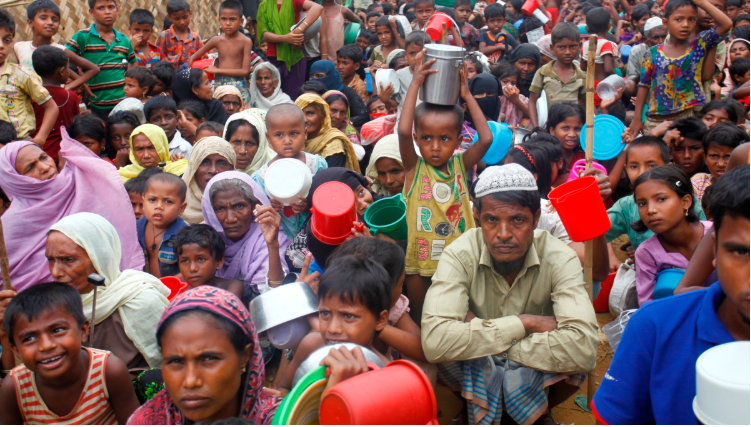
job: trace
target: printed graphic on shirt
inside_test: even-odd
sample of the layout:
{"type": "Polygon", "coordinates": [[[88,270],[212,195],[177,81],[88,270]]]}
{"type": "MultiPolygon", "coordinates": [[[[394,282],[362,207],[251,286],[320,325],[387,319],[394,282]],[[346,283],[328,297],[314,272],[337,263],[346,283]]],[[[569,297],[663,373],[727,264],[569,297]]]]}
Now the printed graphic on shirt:
{"type": "Polygon", "coordinates": [[[416,247],[416,256],[418,260],[423,261],[428,260],[428,243],[426,239],[422,238],[419,238],[415,241],[417,242],[416,247]]]}
{"type": "Polygon", "coordinates": [[[427,207],[422,206],[417,208],[418,209],[417,222],[417,231],[432,232],[433,230],[430,224],[430,220],[432,219],[432,211],[427,207]]]}
{"type": "Polygon", "coordinates": [[[432,188],[432,192],[434,197],[437,202],[441,203],[445,203],[449,201],[452,195],[451,187],[447,184],[442,182],[435,182],[432,188]]]}
{"type": "Polygon", "coordinates": [[[433,193],[430,184],[430,179],[427,175],[423,175],[421,178],[422,185],[420,195],[420,200],[429,200],[433,197],[433,193]]]}
{"type": "Polygon", "coordinates": [[[445,222],[441,222],[436,225],[435,229],[436,235],[440,236],[438,237],[444,238],[450,235],[452,231],[452,228],[449,223],[445,222]]]}
{"type": "Polygon", "coordinates": [[[434,240],[432,241],[431,250],[431,260],[435,261],[439,260],[445,246],[445,240],[434,240]]]}

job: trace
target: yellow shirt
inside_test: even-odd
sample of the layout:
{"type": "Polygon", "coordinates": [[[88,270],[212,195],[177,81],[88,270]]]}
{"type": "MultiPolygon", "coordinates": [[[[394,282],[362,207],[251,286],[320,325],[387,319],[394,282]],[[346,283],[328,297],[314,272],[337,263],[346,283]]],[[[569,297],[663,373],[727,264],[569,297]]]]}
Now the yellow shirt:
{"type": "Polygon", "coordinates": [[[475,227],[462,158],[460,154],[452,156],[448,164],[449,175],[445,175],[419,157],[412,186],[404,188],[407,207],[407,220],[409,229],[406,262],[406,273],[430,276],[434,273],[443,249],[467,230],[475,227]]]}
{"type": "Polygon", "coordinates": [[[428,361],[433,363],[468,360],[495,354],[542,372],[565,373],[587,372],[594,368],[599,339],[597,321],[583,281],[582,268],[575,252],[565,244],[545,231],[535,229],[533,242],[512,285],[494,270],[492,257],[484,241],[482,229],[476,228],[466,232],[444,251],[425,299],[422,317],[422,344],[428,361]],[[556,331],[526,335],[519,314],[555,316],[559,325],[556,331]],[[467,323],[463,322],[469,309],[478,317],[467,323]]]}
{"type": "Polygon", "coordinates": [[[36,129],[36,119],[30,102],[33,101],[40,105],[51,99],[49,92],[43,87],[41,80],[34,72],[10,63],[7,58],[0,73],[0,119],[10,123],[17,129],[18,139],[27,139],[36,129]]]}

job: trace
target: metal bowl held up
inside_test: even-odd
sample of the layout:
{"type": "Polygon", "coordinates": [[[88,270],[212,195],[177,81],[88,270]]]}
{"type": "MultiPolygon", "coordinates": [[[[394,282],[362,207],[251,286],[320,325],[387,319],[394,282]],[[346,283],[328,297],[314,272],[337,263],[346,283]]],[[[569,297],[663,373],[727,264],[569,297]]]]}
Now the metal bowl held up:
{"type": "Polygon", "coordinates": [[[420,95],[422,101],[433,104],[448,105],[455,105],[459,97],[461,88],[459,71],[463,68],[463,59],[466,53],[464,49],[460,47],[440,44],[425,44],[426,53],[423,59],[423,63],[433,59],[437,59],[435,63],[431,65],[430,69],[437,70],[438,73],[430,74],[425,78],[420,95]]]}
{"type": "Polygon", "coordinates": [[[296,282],[272,289],[260,295],[250,302],[250,314],[259,335],[274,327],[318,311],[318,299],[306,282],[296,282]]]}
{"type": "Polygon", "coordinates": [[[293,386],[303,377],[309,372],[318,367],[323,359],[327,356],[332,348],[338,348],[344,346],[351,351],[355,348],[359,347],[362,351],[367,362],[372,362],[380,368],[385,367],[379,356],[368,348],[352,343],[341,343],[339,344],[327,345],[318,349],[309,355],[307,359],[302,362],[296,371],[293,378],[292,385],[293,386]]]}
{"type": "MultiPolygon", "coordinates": [[[[308,41],[316,36],[319,32],[322,25],[322,21],[320,17],[315,21],[303,31],[304,41],[308,41]]],[[[290,31],[292,31],[301,25],[306,18],[306,14],[300,13],[300,21],[291,27],[290,31]]]]}

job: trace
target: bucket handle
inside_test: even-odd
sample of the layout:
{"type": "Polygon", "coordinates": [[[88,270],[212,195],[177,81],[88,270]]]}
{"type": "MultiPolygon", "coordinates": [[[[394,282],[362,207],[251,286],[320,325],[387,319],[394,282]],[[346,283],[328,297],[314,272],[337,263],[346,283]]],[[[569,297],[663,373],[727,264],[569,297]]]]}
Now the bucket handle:
{"type": "MultiPolygon", "coordinates": [[[[375,371],[381,369],[380,367],[373,362],[368,361],[366,364],[369,369],[369,371],[375,371]]],[[[331,373],[331,369],[328,367],[326,367],[325,374],[325,378],[329,378],[331,373]]]]}

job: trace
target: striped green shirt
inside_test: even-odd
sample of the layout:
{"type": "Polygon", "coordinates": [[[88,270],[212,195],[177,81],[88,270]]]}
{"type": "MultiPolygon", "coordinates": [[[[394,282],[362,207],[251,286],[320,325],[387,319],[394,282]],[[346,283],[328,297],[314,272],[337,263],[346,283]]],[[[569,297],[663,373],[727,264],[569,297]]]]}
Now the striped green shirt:
{"type": "Polygon", "coordinates": [[[100,72],[87,83],[96,98],[90,100],[92,107],[102,109],[111,109],[125,98],[124,91],[124,77],[128,63],[134,63],[137,59],[129,39],[113,28],[115,35],[114,42],[110,45],[100,37],[93,23],[89,29],[79,31],[69,40],[66,46],[70,50],[95,64],[100,68],[100,72]]]}

